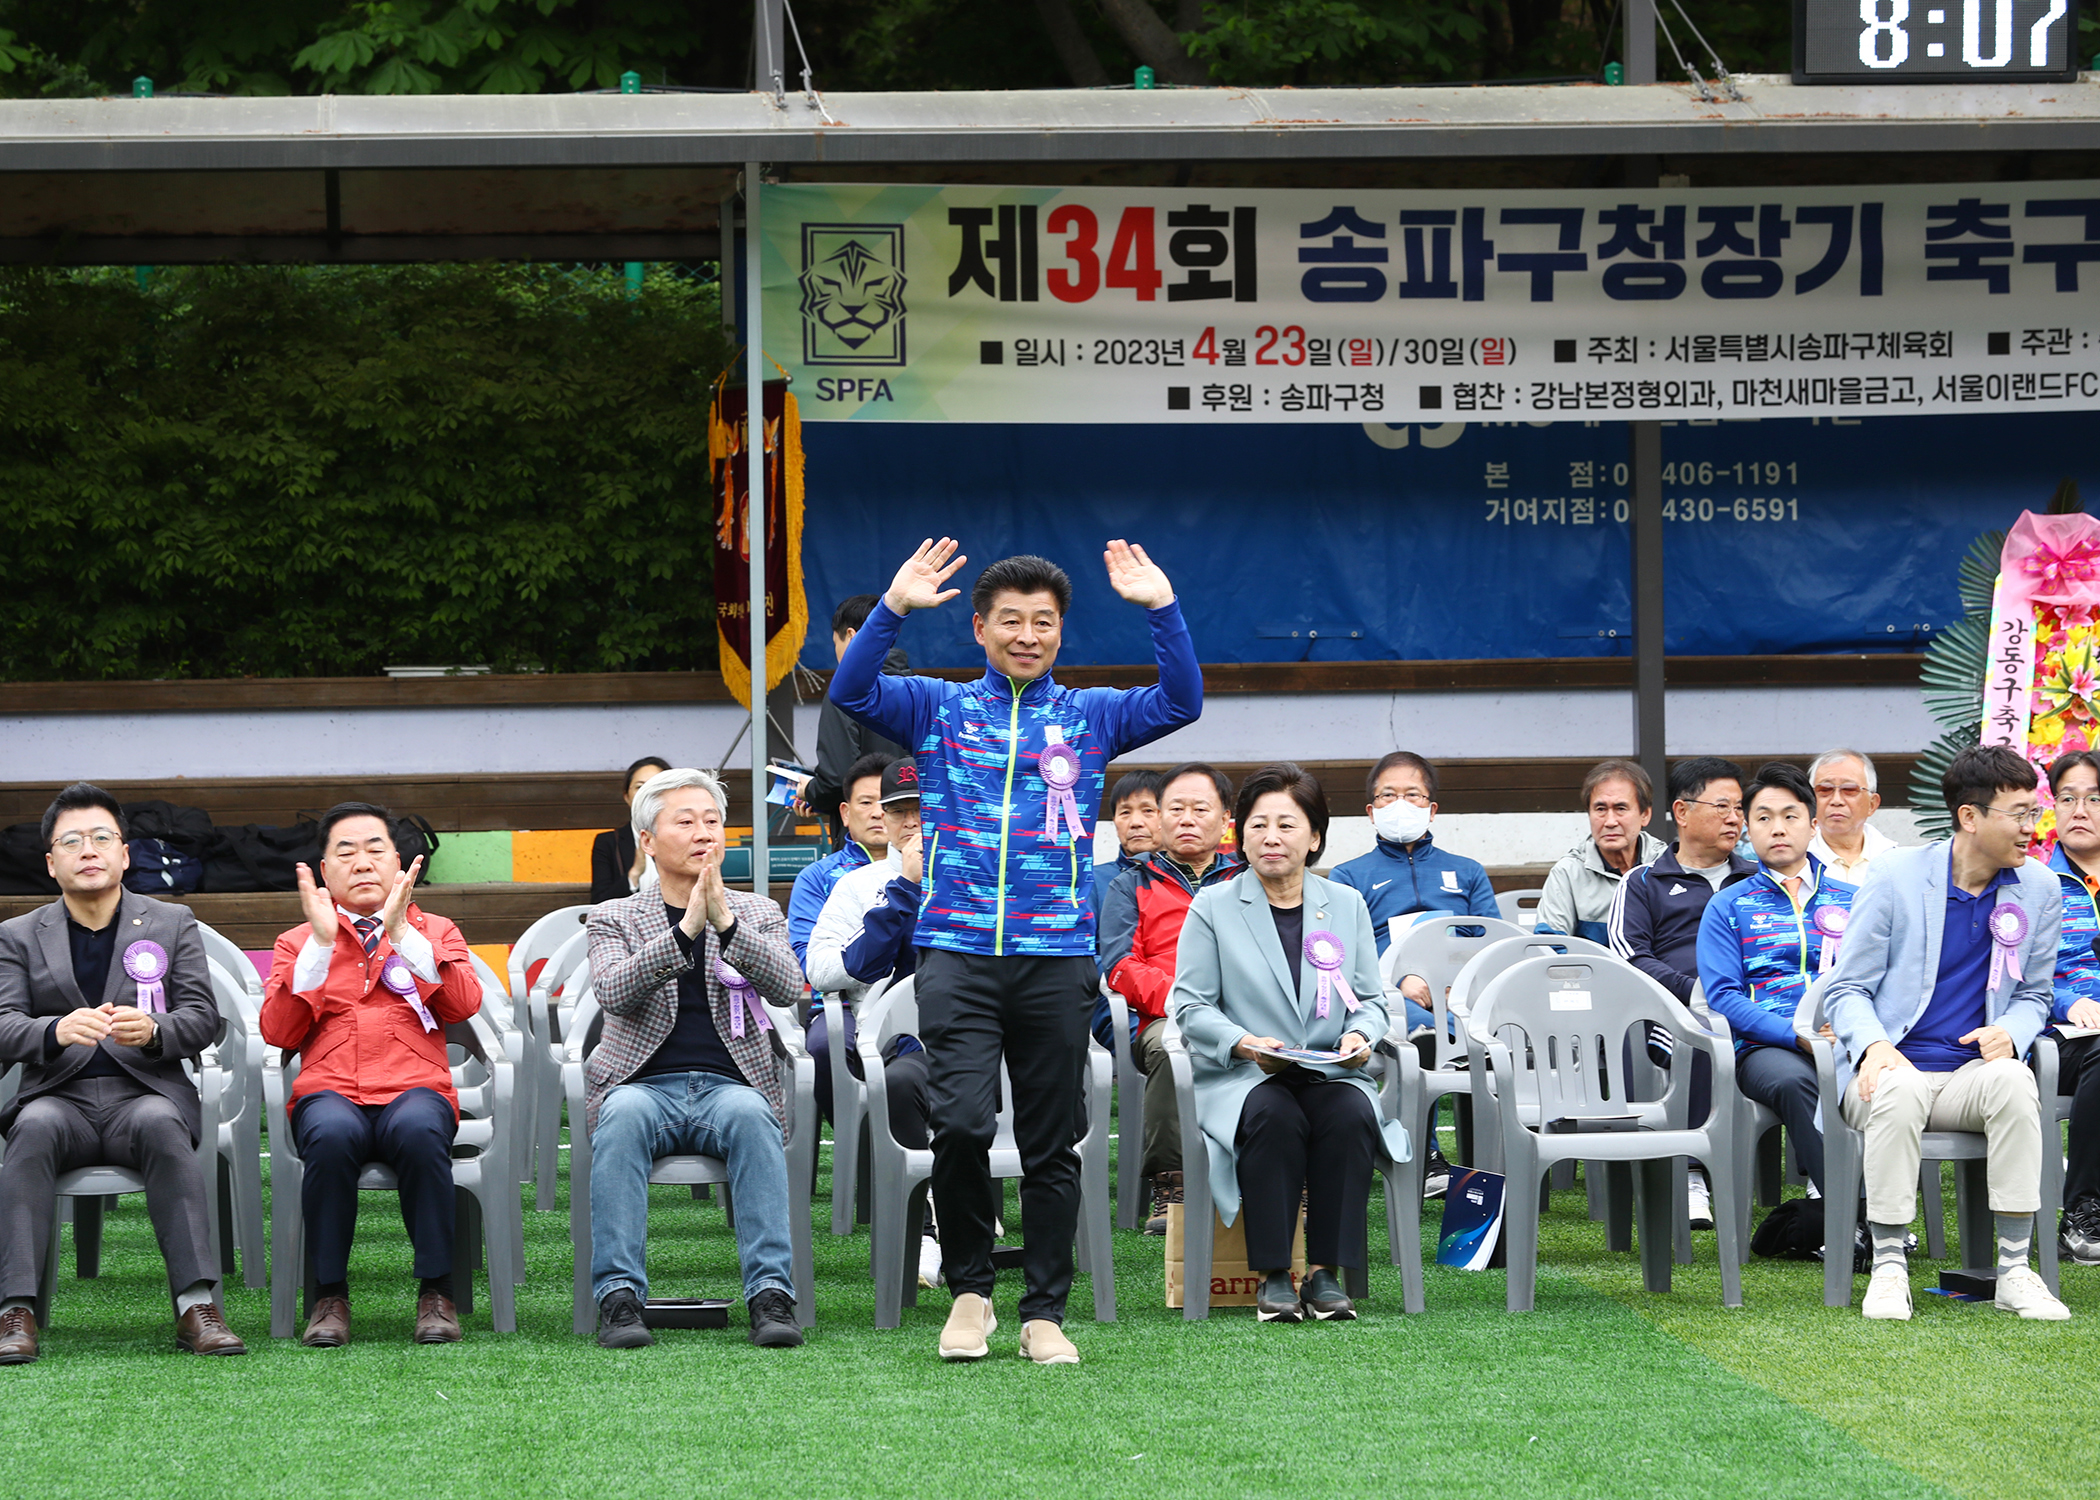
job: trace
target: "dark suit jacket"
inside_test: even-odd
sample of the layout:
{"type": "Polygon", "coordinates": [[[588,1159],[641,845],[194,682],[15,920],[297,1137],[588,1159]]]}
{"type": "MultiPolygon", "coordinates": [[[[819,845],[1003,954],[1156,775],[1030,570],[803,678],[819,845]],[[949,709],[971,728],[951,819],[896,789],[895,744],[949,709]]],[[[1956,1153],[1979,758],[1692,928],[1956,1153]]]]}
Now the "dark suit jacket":
{"type": "Polygon", "coordinates": [[[630,821],[598,835],[592,847],[590,902],[594,904],[623,899],[634,893],[628,885],[627,872],[632,868],[637,849],[636,838],[630,821]]]}
{"type": "Polygon", "coordinates": [[[222,1024],[197,923],[190,909],[126,890],[118,907],[116,951],[102,995],[84,998],[75,984],[63,899],[0,924],[0,1068],[24,1063],[21,1088],[0,1116],[0,1134],[10,1129],[23,1105],[62,1086],[85,1066],[93,1051],[81,1045],[65,1046],[54,1062],[45,1063],[44,1043],[51,1021],[73,1011],[105,1004],[136,1005],[138,985],[123,968],[122,955],[131,943],[145,938],[159,943],[171,957],[165,984],[167,1012],[159,1016],[161,1054],[149,1057],[142,1049],[106,1043],[103,1048],[132,1076],[174,1102],[186,1118],[194,1144],[202,1126],[198,1093],[181,1066],[220,1038],[222,1024]]]}

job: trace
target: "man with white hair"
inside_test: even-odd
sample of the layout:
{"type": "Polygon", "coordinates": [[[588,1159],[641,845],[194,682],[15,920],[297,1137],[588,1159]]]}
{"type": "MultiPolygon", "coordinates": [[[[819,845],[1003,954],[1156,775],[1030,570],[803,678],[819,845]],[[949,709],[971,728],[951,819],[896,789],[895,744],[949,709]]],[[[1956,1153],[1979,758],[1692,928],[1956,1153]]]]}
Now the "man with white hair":
{"type": "Polygon", "coordinates": [[[1873,859],[1897,847],[1895,841],[1870,825],[1870,820],[1881,806],[1876,770],[1870,758],[1862,752],[1843,748],[1826,751],[1811,763],[1808,775],[1816,796],[1817,832],[1807,851],[1836,879],[1855,885],[1863,880],[1873,859]]]}
{"type": "Polygon", "coordinates": [[[727,1165],[752,1343],[765,1348],[802,1345],[793,1298],[783,1070],[760,998],[790,1006],[801,997],[802,978],[779,906],[767,897],[727,889],[721,875],[727,800],[721,782],[705,771],[673,768],[654,776],[635,797],[631,813],[639,847],[655,861],[662,885],[593,908],[587,927],[594,992],[604,1012],[603,1038],[585,1066],[591,1146],[592,1291],[600,1310],[598,1342],[606,1348],[638,1347],[654,1343],[643,1319],[649,1172],[657,1154],[693,1153],[720,1157],[727,1165]]]}

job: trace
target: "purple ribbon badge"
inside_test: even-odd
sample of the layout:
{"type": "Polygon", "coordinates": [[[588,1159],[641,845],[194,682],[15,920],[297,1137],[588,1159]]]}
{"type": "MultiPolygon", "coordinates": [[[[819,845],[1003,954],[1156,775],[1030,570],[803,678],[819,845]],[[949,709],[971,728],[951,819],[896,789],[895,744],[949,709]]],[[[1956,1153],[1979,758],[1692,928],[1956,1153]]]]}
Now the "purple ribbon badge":
{"type": "Polygon", "coordinates": [[[715,975],[729,993],[731,1004],[731,1035],[741,1039],[745,1034],[745,1018],[747,1010],[759,1031],[771,1030],[772,1023],[764,1008],[755,985],[718,957],[715,964],[715,975]]]}
{"type": "Polygon", "coordinates": [[[1813,918],[1814,926],[1823,937],[1818,960],[1818,974],[1828,972],[1836,963],[1843,934],[1849,919],[1849,910],[1832,905],[1818,906],[1813,918]]]}
{"type": "Polygon", "coordinates": [[[421,996],[408,962],[396,953],[386,959],[381,967],[380,980],[383,986],[405,1000],[416,1013],[426,1033],[437,1031],[437,1024],[421,996]]]}
{"type": "Polygon", "coordinates": [[[169,956],[159,943],[149,940],[141,940],[131,944],[125,951],[122,962],[124,970],[137,984],[137,1009],[150,1013],[166,1013],[167,1009],[164,980],[169,968],[169,956]]]}
{"type": "Polygon", "coordinates": [[[1318,977],[1316,1016],[1323,1020],[1329,1018],[1331,997],[1338,992],[1347,1011],[1353,1011],[1361,1005],[1340,973],[1346,958],[1346,951],[1340,939],[1330,932],[1321,930],[1306,935],[1303,941],[1303,954],[1316,970],[1318,977]]]}
{"type": "Polygon", "coordinates": [[[2018,905],[2007,903],[1996,906],[1987,922],[1994,944],[1987,990],[1995,990],[2002,975],[2017,983],[2023,978],[2018,959],[2018,948],[2028,934],[2030,925],[2027,913],[2018,905]]]}
{"type": "Polygon", "coordinates": [[[1047,787],[1044,838],[1060,842],[1079,839],[1083,833],[1079,808],[1073,793],[1082,772],[1079,758],[1068,745],[1057,742],[1046,746],[1040,756],[1039,771],[1047,787]],[[1060,834],[1060,816],[1067,831],[1060,834]]]}

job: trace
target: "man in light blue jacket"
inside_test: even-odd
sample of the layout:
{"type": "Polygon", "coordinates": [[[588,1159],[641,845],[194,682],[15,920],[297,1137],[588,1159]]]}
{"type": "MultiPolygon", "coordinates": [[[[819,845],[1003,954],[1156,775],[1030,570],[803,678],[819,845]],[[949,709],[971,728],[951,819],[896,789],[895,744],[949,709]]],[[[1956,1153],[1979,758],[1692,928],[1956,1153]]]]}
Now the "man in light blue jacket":
{"type": "Polygon", "coordinates": [[[1995,1306],[2029,1319],[2064,1320],[2071,1315],[2028,1265],[2039,1193],[2042,1140],[2034,1076],[2021,1061],[2049,1017],[2062,904],[2057,877],[2026,853],[2039,812],[2035,769],[2006,747],[1973,747],[1956,756],[1941,785],[1956,830],[1950,840],[1882,855],[1853,903],[1835,976],[1824,999],[1827,1017],[1851,1065],[1842,1105],[1846,1122],[1864,1133],[1864,1174],[1875,1266],[1861,1310],[1866,1318],[1908,1320],[1912,1304],[1903,1244],[1915,1210],[1923,1130],[1980,1131],[1987,1137],[1988,1194],[1999,1245],[1995,1306]]]}

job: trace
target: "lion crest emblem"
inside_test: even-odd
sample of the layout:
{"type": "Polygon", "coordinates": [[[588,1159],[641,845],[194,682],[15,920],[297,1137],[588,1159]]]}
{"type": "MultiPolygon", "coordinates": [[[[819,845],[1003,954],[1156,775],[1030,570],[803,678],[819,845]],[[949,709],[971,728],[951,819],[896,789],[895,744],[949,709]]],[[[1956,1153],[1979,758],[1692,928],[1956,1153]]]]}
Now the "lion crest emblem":
{"type": "Polygon", "coordinates": [[[799,277],[800,309],[804,323],[804,362],[813,365],[902,366],[905,362],[904,318],[903,225],[803,225],[803,269],[799,277]]]}

